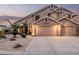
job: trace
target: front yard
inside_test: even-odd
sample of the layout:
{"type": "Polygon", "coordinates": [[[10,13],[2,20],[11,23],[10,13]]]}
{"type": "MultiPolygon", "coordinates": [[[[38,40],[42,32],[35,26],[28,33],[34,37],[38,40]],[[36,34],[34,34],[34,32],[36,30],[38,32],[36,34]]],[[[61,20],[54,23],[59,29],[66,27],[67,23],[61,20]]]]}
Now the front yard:
{"type": "Polygon", "coordinates": [[[17,38],[13,38],[16,39],[16,40],[11,41],[10,38],[11,40],[13,36],[11,35],[7,35],[7,38],[5,39],[1,39],[0,44],[0,54],[23,54],[25,50],[25,49],[31,41],[33,39],[29,38],[31,39],[27,38],[22,38],[22,37],[18,35],[17,38]],[[22,45],[22,47],[18,48],[13,48],[18,44],[22,45]]]}
{"type": "Polygon", "coordinates": [[[79,55],[79,37],[73,36],[53,36],[55,37],[47,36],[42,37],[44,36],[36,37],[28,36],[25,38],[23,38],[18,35],[16,39],[15,37],[16,40],[12,41],[9,40],[13,37],[10,35],[7,36],[8,38],[2,41],[0,41],[0,54],[17,54],[18,56],[18,54],[33,55],[66,55],[64,54],[68,55],[72,55],[77,54],[79,55]],[[23,46],[19,48],[15,48],[13,47],[17,45],[18,44],[22,45],[23,46]]]}

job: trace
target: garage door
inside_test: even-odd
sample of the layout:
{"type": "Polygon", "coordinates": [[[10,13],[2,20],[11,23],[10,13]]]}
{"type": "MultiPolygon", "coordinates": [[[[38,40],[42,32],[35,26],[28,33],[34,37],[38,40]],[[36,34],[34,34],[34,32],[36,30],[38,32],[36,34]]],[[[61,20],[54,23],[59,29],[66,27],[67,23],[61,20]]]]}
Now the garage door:
{"type": "Polygon", "coordinates": [[[36,35],[39,36],[57,36],[57,32],[58,32],[56,27],[55,26],[47,27],[43,27],[39,26],[37,27],[36,28],[36,35]]]}
{"type": "Polygon", "coordinates": [[[64,26],[64,35],[67,36],[72,36],[77,35],[76,28],[76,27],[69,26],[71,27],[66,26],[65,28],[64,26]]]}

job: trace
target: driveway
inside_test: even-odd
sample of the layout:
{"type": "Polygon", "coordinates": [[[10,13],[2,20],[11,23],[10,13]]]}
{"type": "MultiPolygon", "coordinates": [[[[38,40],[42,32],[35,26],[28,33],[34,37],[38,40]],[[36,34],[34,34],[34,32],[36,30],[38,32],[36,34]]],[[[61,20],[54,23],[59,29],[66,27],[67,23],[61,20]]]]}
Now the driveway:
{"type": "Polygon", "coordinates": [[[25,54],[34,55],[70,55],[79,54],[79,37],[73,36],[74,37],[70,36],[63,36],[59,37],[61,36],[57,36],[55,37],[32,37],[32,40],[25,50],[25,54]]]}

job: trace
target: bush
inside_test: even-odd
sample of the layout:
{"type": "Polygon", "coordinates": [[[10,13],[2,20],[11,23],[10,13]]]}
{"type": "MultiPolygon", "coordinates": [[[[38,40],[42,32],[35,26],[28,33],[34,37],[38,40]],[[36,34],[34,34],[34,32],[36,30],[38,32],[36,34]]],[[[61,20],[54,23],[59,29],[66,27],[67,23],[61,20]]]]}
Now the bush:
{"type": "Polygon", "coordinates": [[[4,31],[2,30],[0,30],[0,38],[5,38],[4,31]]]}
{"type": "Polygon", "coordinates": [[[26,34],[24,33],[20,33],[21,37],[26,38],[26,34]]]}

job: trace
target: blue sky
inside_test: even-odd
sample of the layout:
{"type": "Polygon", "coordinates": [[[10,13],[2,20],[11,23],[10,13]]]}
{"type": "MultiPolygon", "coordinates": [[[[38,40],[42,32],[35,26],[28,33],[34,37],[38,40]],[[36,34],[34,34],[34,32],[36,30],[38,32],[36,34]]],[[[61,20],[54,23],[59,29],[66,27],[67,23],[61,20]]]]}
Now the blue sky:
{"type": "MultiPolygon", "coordinates": [[[[47,4],[0,4],[0,17],[2,15],[3,16],[10,15],[11,16],[15,16],[24,17],[29,14],[37,10],[40,10],[38,9],[45,7],[43,6],[47,6],[47,4]]],[[[79,10],[79,5],[77,4],[64,4],[60,5],[60,4],[56,6],[61,6],[65,8],[75,12],[75,11],[79,10]]]]}

